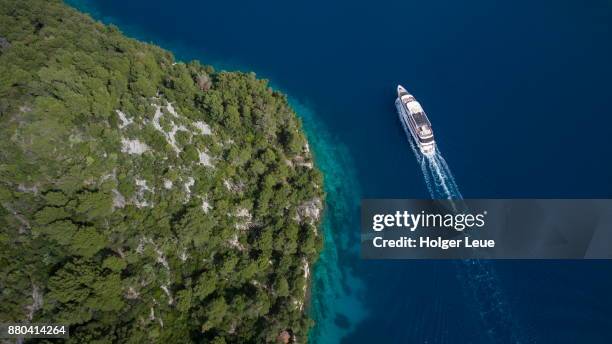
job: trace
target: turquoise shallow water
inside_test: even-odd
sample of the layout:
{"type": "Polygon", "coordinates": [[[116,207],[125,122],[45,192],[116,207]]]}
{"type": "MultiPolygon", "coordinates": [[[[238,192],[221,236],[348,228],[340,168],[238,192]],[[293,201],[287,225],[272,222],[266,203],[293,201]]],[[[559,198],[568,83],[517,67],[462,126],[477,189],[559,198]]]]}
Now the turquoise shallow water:
{"type": "Polygon", "coordinates": [[[354,330],[357,323],[365,318],[366,312],[361,300],[364,296],[364,286],[350,267],[358,258],[359,253],[354,243],[358,240],[358,224],[354,215],[359,210],[360,188],[354,174],[354,166],[346,147],[332,137],[328,130],[324,128],[310,109],[296,101],[290,102],[302,119],[317,164],[324,174],[325,190],[327,195],[326,210],[321,229],[325,239],[324,249],[315,267],[313,276],[310,314],[317,324],[311,332],[310,341],[315,343],[324,342],[335,343],[354,330]]]}
{"type": "Polygon", "coordinates": [[[313,273],[311,316],[317,321],[310,340],[319,343],[492,343],[534,342],[543,343],[612,343],[612,296],[612,265],[608,262],[489,262],[482,266],[468,266],[451,262],[408,261],[363,261],[357,258],[359,198],[429,198],[420,167],[411,152],[393,106],[395,85],[401,83],[420,100],[430,117],[440,146],[464,197],[482,198],[612,197],[612,161],[610,81],[612,77],[612,7],[609,2],[508,1],[407,1],[385,0],[375,3],[355,0],[292,2],[273,0],[262,2],[218,2],[178,0],[171,3],[152,0],[71,0],[77,6],[93,13],[96,18],[118,25],[128,35],[169,48],[182,60],[195,59],[226,69],[253,70],[290,95],[291,102],[302,117],[319,167],[324,171],[328,198],[323,230],[327,245],[313,273]]]}

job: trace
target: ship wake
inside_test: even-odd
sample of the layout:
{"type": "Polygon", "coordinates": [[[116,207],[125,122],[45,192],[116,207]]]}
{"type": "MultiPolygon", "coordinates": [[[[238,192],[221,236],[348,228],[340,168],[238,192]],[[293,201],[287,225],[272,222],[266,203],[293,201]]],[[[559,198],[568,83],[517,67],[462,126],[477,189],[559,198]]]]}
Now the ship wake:
{"type": "MultiPolygon", "coordinates": [[[[448,199],[461,200],[462,196],[446,161],[443,157],[438,147],[436,147],[434,153],[426,155],[421,153],[411,135],[408,128],[403,121],[400,121],[404,130],[416,159],[419,163],[429,192],[433,199],[448,199]]],[[[396,103],[398,113],[402,112],[399,100],[396,103]]]]}
{"type": "Polygon", "coordinates": [[[459,200],[463,198],[448,165],[437,147],[434,154],[430,155],[425,155],[419,152],[414,143],[413,140],[409,139],[411,147],[420,165],[429,193],[433,199],[442,199],[459,200]]]}
{"type": "MultiPolygon", "coordinates": [[[[457,271],[459,280],[461,280],[466,292],[473,300],[479,311],[482,324],[485,328],[490,340],[495,343],[526,343],[530,342],[523,333],[522,327],[518,326],[516,319],[511,314],[510,307],[500,288],[497,274],[489,262],[474,260],[461,260],[456,263],[458,267],[457,271]]],[[[444,199],[455,200],[454,205],[455,210],[464,209],[463,198],[453,175],[441,152],[436,145],[434,153],[425,155],[419,150],[406,125],[401,121],[412,151],[421,168],[425,183],[432,199],[444,199]]],[[[400,102],[396,101],[397,110],[401,113],[400,102]]]]}

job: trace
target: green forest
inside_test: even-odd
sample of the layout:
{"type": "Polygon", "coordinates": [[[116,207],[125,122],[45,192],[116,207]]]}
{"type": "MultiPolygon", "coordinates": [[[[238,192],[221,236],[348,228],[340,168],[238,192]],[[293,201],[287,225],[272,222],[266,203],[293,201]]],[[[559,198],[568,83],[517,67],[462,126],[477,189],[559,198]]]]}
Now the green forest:
{"type": "Polygon", "coordinates": [[[249,343],[306,341],[311,322],[306,314],[309,272],[323,245],[317,230],[324,204],[322,177],[314,164],[301,124],[285,96],[251,73],[217,71],[196,61],[183,63],[161,48],[125,37],[116,27],[100,23],[56,0],[0,0],[0,323],[60,323],[70,325],[69,343],[249,343]]]}

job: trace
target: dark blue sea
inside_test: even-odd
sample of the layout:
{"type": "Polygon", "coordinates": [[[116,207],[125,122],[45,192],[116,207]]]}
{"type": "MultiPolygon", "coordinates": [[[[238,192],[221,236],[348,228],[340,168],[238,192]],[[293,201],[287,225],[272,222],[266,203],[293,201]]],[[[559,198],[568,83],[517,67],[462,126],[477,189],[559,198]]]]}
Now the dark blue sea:
{"type": "Polygon", "coordinates": [[[130,36],[170,49],[182,60],[199,59],[220,69],[254,71],[288,94],[302,120],[325,178],[328,201],[323,229],[327,245],[314,271],[310,312],[316,323],[309,337],[314,343],[612,343],[612,261],[527,261],[483,262],[474,266],[467,262],[399,261],[363,261],[358,258],[360,198],[429,198],[422,175],[397,118],[394,106],[396,84],[401,83],[421,102],[432,122],[438,143],[464,197],[475,198],[612,198],[612,2],[603,0],[581,1],[509,1],[313,0],[307,1],[71,0],[74,5],[106,23],[113,23],[130,36]]]}

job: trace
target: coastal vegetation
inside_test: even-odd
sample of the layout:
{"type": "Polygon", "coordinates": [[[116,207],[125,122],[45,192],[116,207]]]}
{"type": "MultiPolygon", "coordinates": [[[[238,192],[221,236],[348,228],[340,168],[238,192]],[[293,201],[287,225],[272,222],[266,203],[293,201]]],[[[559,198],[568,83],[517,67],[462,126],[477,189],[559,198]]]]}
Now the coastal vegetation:
{"type": "Polygon", "coordinates": [[[169,342],[248,343],[305,341],[311,322],[304,312],[310,268],[321,249],[322,239],[317,232],[323,201],[322,177],[313,162],[301,125],[285,96],[251,73],[217,71],[196,61],[180,63],[166,50],[125,37],[117,28],[96,22],[57,0],[0,0],[0,322],[64,323],[70,325],[70,343],[128,342],[133,343],[169,342]]]}

